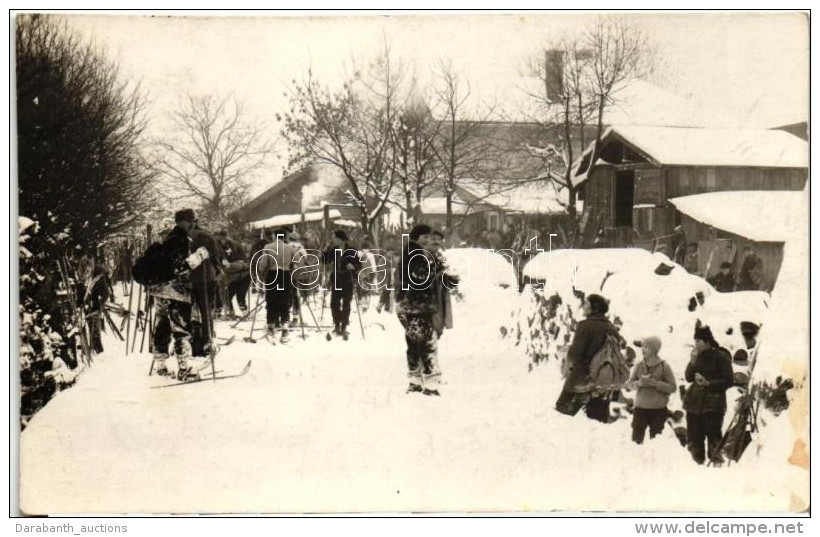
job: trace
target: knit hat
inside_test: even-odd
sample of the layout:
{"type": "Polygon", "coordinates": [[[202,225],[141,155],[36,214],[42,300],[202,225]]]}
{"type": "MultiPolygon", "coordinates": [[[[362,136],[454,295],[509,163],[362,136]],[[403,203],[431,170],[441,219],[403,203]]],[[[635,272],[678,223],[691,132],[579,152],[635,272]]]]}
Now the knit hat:
{"type": "Polygon", "coordinates": [[[424,224],[418,224],[412,228],[409,235],[409,239],[414,241],[418,240],[420,236],[429,234],[432,232],[432,228],[428,225],[424,224]]]}
{"type": "Polygon", "coordinates": [[[175,222],[176,223],[183,221],[196,222],[196,217],[194,211],[191,209],[183,209],[176,212],[174,216],[175,222]]]}
{"type": "Polygon", "coordinates": [[[586,298],[590,305],[593,313],[604,314],[608,313],[609,307],[609,301],[601,295],[595,294],[589,294],[586,298]]]}
{"type": "Polygon", "coordinates": [[[702,340],[700,341],[715,343],[715,340],[711,330],[707,325],[702,327],[695,327],[694,338],[696,340],[702,340]]]}
{"type": "Polygon", "coordinates": [[[279,228],[274,229],[273,234],[275,237],[280,236],[286,237],[288,235],[288,231],[287,229],[283,227],[279,227],[279,228]]]}
{"type": "Polygon", "coordinates": [[[348,236],[345,231],[337,229],[338,230],[334,230],[333,235],[334,237],[346,242],[349,240],[348,236]]]}
{"type": "Polygon", "coordinates": [[[732,264],[730,262],[726,261],[725,261],[721,263],[720,268],[723,269],[730,269],[732,268],[732,264]]]}
{"type": "Polygon", "coordinates": [[[645,347],[654,349],[656,354],[658,353],[661,348],[662,344],[660,338],[656,336],[649,336],[643,338],[639,340],[634,341],[634,345],[637,347],[645,347]]]}

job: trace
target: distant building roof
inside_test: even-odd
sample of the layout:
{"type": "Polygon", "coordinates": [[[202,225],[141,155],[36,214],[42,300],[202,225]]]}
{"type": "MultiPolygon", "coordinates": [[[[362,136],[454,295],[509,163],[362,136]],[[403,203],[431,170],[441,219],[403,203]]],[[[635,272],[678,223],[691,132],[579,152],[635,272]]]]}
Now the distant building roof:
{"type": "MultiPolygon", "coordinates": [[[[280,226],[296,224],[302,222],[302,214],[282,214],[266,219],[252,222],[249,224],[251,229],[272,228],[280,226]]],[[[304,213],[304,222],[312,222],[321,221],[324,215],[324,211],[316,211],[314,212],[304,213]]],[[[335,209],[329,209],[329,215],[330,219],[337,219],[341,217],[340,211],[335,209]]]]}
{"type": "MultiPolygon", "coordinates": [[[[808,164],[808,147],[806,142],[791,134],[780,130],[659,127],[631,126],[613,126],[602,135],[601,147],[613,140],[619,140],[657,166],[717,166],[783,168],[806,168],[808,164]]],[[[589,170],[588,159],[592,148],[591,144],[579,160],[576,169],[574,181],[576,185],[584,181],[589,170]]]]}
{"type": "Polygon", "coordinates": [[[675,198],[669,200],[679,211],[698,221],[718,229],[759,242],[785,242],[796,235],[805,234],[808,221],[808,201],[807,190],[802,191],[734,191],[705,193],[675,198]]]}

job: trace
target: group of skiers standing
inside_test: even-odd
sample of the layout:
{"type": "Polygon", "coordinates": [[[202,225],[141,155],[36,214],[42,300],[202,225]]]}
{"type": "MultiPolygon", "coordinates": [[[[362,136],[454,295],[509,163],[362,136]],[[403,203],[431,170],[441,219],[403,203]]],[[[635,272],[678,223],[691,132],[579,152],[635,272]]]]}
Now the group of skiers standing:
{"type": "MultiPolygon", "coordinates": [[[[334,231],[329,245],[324,250],[308,253],[300,243],[298,234],[286,228],[279,228],[268,234],[264,243],[259,242],[249,264],[240,245],[233,243],[221,232],[215,237],[199,227],[193,209],[183,209],[175,213],[175,227],[163,238],[160,261],[170,267],[168,281],[146,286],[155,303],[156,319],[153,340],[154,364],[158,375],[171,375],[166,363],[173,350],[177,358],[177,379],[184,380],[195,378],[198,372],[188,361],[192,355],[206,356],[211,351],[213,335],[213,310],[221,306],[229,308],[236,297],[244,314],[247,310],[245,298],[250,282],[242,281],[241,273],[258,275],[257,283],[264,292],[268,336],[287,340],[293,311],[299,312],[300,292],[315,288],[321,274],[311,255],[329,267],[325,289],[330,289],[330,308],[334,326],[333,333],[347,338],[354,293],[366,278],[359,277],[364,265],[370,262],[367,251],[359,251],[351,247],[346,233],[341,230],[334,231]],[[200,337],[192,338],[193,326],[198,325],[204,330],[200,337]],[[228,293],[218,293],[220,282],[227,282],[228,293]],[[192,346],[192,339],[200,342],[192,346]]],[[[379,292],[379,310],[390,310],[393,297],[397,315],[405,331],[409,383],[407,391],[439,396],[440,371],[437,360],[437,341],[445,328],[452,327],[452,314],[449,294],[458,284],[458,278],[447,265],[443,251],[443,234],[421,223],[411,230],[408,241],[396,252],[385,250],[380,251],[388,261],[387,274],[373,288],[379,292]]]]}
{"type": "MultiPolygon", "coordinates": [[[[693,337],[694,341],[684,376],[689,385],[681,394],[686,415],[686,445],[694,461],[701,465],[708,460],[717,466],[723,462],[720,448],[723,437],[723,424],[727,406],[727,390],[736,384],[731,354],[717,342],[709,326],[697,325],[693,337]]],[[[610,402],[620,396],[620,389],[602,389],[592,381],[591,363],[609,335],[617,338],[622,348],[627,346],[615,325],[607,319],[608,302],[602,295],[590,294],[584,298],[582,308],[586,318],[578,322],[573,340],[567,352],[568,371],[561,394],[556,402],[556,410],[566,415],[576,415],[583,407],[590,419],[610,423],[615,420],[610,414],[610,402]]],[[[670,415],[668,407],[670,397],[677,389],[676,376],[669,364],[660,357],[661,339],[653,334],[632,343],[642,351],[642,359],[635,364],[623,388],[634,392],[632,439],[637,444],[643,443],[648,428],[651,439],[661,433],[670,415]]],[[[741,328],[748,352],[743,351],[744,360],[756,351],[758,326],[749,322],[743,322],[741,328]]]]}

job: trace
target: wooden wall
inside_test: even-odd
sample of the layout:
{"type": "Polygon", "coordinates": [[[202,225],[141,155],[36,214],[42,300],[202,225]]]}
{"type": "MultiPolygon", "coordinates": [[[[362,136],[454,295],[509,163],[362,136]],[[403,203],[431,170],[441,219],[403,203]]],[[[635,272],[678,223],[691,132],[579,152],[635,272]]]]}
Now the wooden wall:
{"type": "Polygon", "coordinates": [[[671,198],[708,192],[748,190],[803,190],[808,177],[807,169],[792,168],[748,168],[726,167],[671,167],[665,169],[667,189],[666,198],[671,198]]]}
{"type": "MultiPolygon", "coordinates": [[[[733,262],[733,273],[737,276],[741,266],[744,247],[751,246],[763,262],[763,290],[770,291],[773,287],[778,275],[783,258],[783,242],[756,242],[740,236],[711,227],[688,216],[683,214],[681,224],[686,237],[686,243],[694,242],[713,241],[721,239],[728,239],[734,243],[736,252],[733,262]]],[[[709,251],[699,252],[699,256],[709,256],[709,251]]],[[[711,274],[715,272],[712,266],[711,274]]]]}

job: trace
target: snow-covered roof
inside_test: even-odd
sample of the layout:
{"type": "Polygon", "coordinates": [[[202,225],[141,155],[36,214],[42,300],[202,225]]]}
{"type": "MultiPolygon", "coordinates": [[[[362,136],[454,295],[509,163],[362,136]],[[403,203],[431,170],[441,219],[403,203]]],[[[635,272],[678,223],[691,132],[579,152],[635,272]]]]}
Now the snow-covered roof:
{"type": "MultiPolygon", "coordinates": [[[[618,138],[642,154],[652,163],[659,166],[723,166],[779,168],[806,168],[808,164],[808,144],[798,137],[782,130],[663,127],[620,125],[609,128],[602,136],[602,147],[613,137],[618,138]]],[[[576,162],[573,182],[577,185],[586,180],[587,174],[578,174],[578,167],[592,151],[593,142],[576,162]]],[[[599,158],[596,165],[602,162],[599,158]]]]}
{"type": "MultiPolygon", "coordinates": [[[[296,224],[302,222],[302,214],[285,214],[274,216],[270,218],[249,223],[252,229],[271,228],[279,226],[296,224]]],[[[310,222],[321,221],[324,216],[324,211],[309,212],[304,214],[304,222],[310,222]]],[[[341,218],[341,213],[335,209],[331,209],[328,216],[332,219],[341,218]]]]}
{"type": "Polygon", "coordinates": [[[675,198],[669,200],[679,211],[707,225],[759,242],[784,242],[797,233],[805,233],[808,220],[808,199],[805,191],[731,191],[706,193],[675,198]]]}
{"type": "Polygon", "coordinates": [[[618,126],[610,129],[607,134],[616,134],[661,165],[772,167],[801,168],[808,166],[808,143],[785,131],[758,129],[718,129],[632,126],[618,126]]]}

